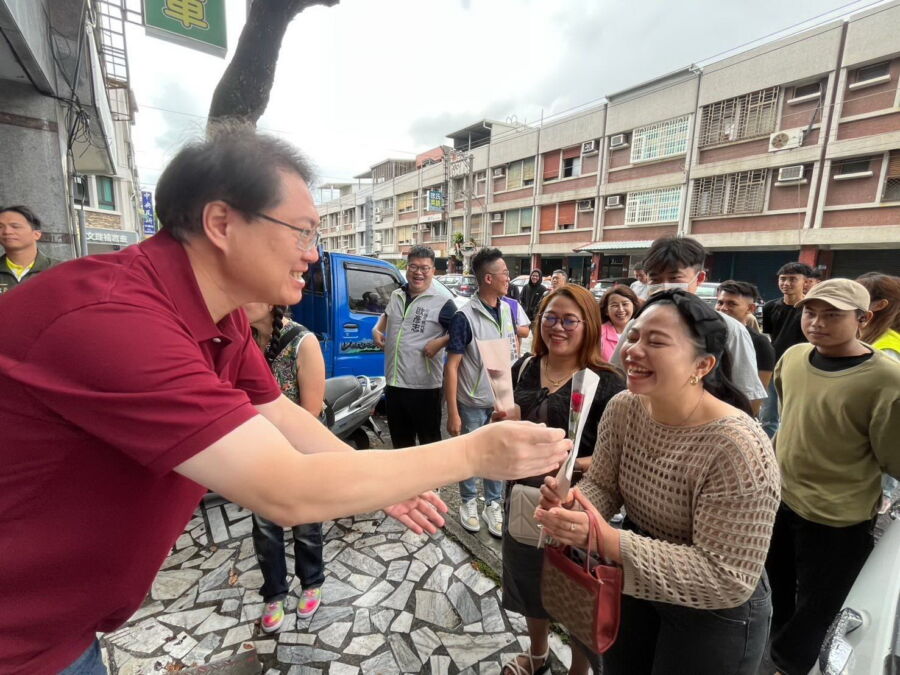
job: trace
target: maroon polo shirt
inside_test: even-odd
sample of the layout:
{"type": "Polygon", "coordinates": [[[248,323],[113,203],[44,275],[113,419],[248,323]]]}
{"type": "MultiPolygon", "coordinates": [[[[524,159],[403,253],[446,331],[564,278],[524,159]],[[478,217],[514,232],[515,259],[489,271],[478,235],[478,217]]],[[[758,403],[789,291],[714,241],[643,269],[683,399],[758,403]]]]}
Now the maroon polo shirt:
{"type": "Polygon", "coordinates": [[[204,488],[171,470],[256,415],[253,405],[274,401],[281,393],[251,335],[245,313],[237,310],[216,324],[211,320],[183,246],[165,232],[123,251],[84,258],[54,267],[15,292],[0,296],[0,592],[0,673],[54,674],[77,658],[98,633],[116,629],[139,608],[162,562],[205,492],[204,488]]]}

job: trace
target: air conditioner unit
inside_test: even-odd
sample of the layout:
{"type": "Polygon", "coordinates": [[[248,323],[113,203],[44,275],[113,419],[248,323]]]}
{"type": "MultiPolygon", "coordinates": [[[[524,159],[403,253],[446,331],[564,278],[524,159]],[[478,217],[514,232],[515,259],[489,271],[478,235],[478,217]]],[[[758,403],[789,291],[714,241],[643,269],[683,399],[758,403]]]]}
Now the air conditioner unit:
{"type": "Polygon", "coordinates": [[[605,202],[606,208],[616,208],[622,206],[622,195],[613,195],[607,197],[605,202]]]}
{"type": "Polygon", "coordinates": [[[594,211],[594,199],[586,199],[578,201],[577,206],[577,210],[581,212],[594,211]]]}
{"type": "Polygon", "coordinates": [[[505,177],[506,173],[505,167],[497,167],[492,170],[492,174],[493,178],[501,178],[505,177]]]}
{"type": "Polygon", "coordinates": [[[795,165],[786,167],[779,168],[777,182],[790,182],[803,180],[804,174],[804,165],[795,165]]]}
{"type": "Polygon", "coordinates": [[[501,212],[495,212],[491,214],[491,222],[494,223],[498,223],[503,222],[503,215],[505,215],[501,212]]]}
{"type": "Polygon", "coordinates": [[[381,215],[382,213],[382,208],[380,207],[376,207],[374,210],[374,214],[377,216],[381,215]]]}
{"type": "Polygon", "coordinates": [[[381,223],[382,221],[382,216],[380,215],[375,215],[374,220],[375,223],[381,223]]]}
{"type": "Polygon", "coordinates": [[[609,143],[611,148],[620,148],[628,146],[627,138],[627,134],[616,134],[612,136],[611,135],[609,143]]]}
{"type": "Polygon", "coordinates": [[[772,152],[800,147],[803,142],[805,133],[803,129],[794,129],[776,132],[771,134],[769,144],[769,152],[772,152]]]}
{"type": "Polygon", "coordinates": [[[382,234],[380,233],[375,233],[373,236],[373,242],[376,244],[381,244],[382,242],[382,234]]]}
{"type": "Polygon", "coordinates": [[[596,154],[597,150],[597,144],[595,140],[591,140],[582,143],[582,155],[596,154]]]}

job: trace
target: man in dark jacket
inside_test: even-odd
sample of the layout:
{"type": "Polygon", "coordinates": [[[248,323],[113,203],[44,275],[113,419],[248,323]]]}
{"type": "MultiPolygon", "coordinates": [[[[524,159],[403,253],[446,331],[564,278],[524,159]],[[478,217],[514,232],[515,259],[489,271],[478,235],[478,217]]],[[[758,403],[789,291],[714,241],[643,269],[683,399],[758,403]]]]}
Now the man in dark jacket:
{"type": "Polygon", "coordinates": [[[0,258],[0,294],[10,290],[19,284],[54,265],[57,261],[51,259],[38,250],[37,243],[41,236],[41,222],[29,208],[24,206],[0,207],[0,243],[6,252],[0,258]]]}
{"type": "Polygon", "coordinates": [[[542,285],[542,275],[541,270],[536,269],[531,272],[528,283],[522,289],[519,300],[521,305],[525,310],[529,318],[534,319],[541,301],[547,289],[542,285]]]}

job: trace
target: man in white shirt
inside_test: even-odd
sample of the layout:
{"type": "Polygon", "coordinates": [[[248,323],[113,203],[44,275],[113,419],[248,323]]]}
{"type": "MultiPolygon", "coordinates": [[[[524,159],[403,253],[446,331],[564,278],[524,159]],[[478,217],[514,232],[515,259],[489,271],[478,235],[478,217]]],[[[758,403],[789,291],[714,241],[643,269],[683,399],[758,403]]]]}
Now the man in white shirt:
{"type": "Polygon", "coordinates": [[[630,287],[640,299],[645,300],[649,297],[649,291],[648,276],[643,263],[637,263],[634,267],[634,274],[637,280],[630,285],[630,287]]]}
{"type": "MultiPolygon", "coordinates": [[[[663,290],[681,289],[694,293],[707,276],[703,268],[707,252],[701,244],[693,238],[672,236],[658,239],[653,242],[643,263],[649,278],[648,295],[663,290]]],[[[726,350],[731,362],[731,381],[750,401],[754,414],[758,414],[760,405],[767,395],[757,373],[755,352],[751,338],[743,324],[732,317],[719,312],[726,324],[728,331],[726,350]]],[[[615,366],[622,367],[620,355],[621,347],[629,332],[630,324],[624,330],[618,345],[610,360],[615,366]]]]}

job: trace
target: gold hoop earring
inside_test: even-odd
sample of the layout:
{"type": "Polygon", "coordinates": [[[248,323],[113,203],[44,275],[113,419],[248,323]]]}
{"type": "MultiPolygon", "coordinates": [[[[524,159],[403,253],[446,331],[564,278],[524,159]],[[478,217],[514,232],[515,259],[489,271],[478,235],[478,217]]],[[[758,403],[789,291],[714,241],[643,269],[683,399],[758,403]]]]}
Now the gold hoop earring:
{"type": "Polygon", "coordinates": [[[696,375],[692,375],[689,379],[690,384],[692,385],[696,385],[700,382],[700,378],[696,375]]]}

